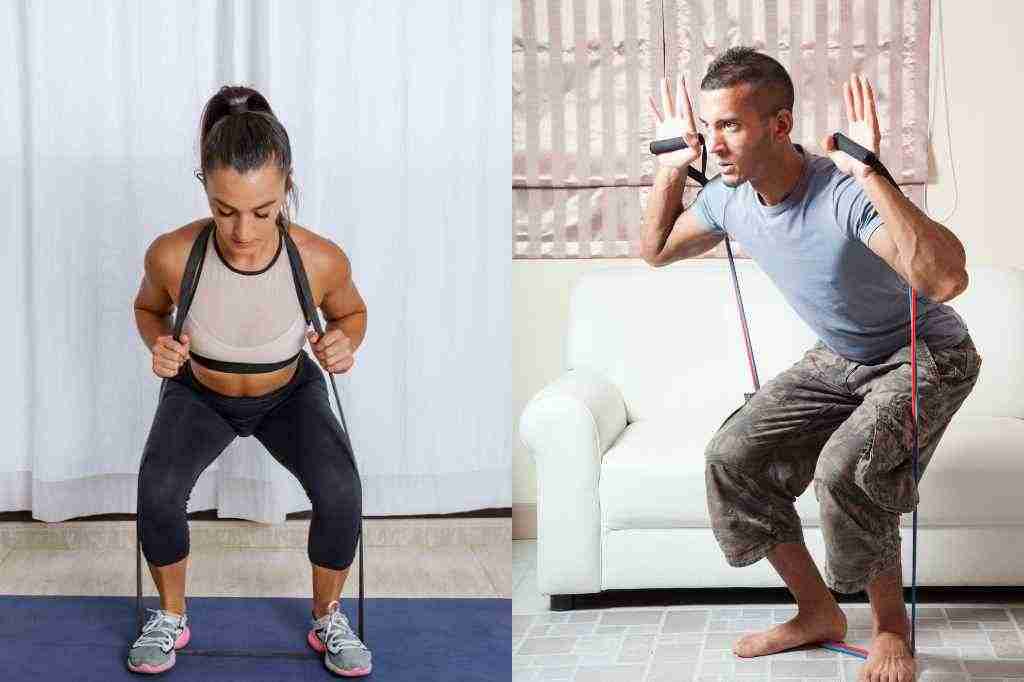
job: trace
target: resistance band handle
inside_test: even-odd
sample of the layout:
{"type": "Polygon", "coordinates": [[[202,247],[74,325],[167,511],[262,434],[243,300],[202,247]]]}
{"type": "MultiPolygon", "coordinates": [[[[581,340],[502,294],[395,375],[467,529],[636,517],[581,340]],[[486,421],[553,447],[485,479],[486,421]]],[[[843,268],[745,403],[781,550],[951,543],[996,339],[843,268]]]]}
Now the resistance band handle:
{"type": "Polygon", "coordinates": [[[674,137],[651,141],[649,148],[652,154],[658,155],[680,150],[688,147],[684,137],[674,137]]]}
{"type": "Polygon", "coordinates": [[[833,141],[837,149],[849,155],[858,161],[871,167],[875,172],[880,174],[895,186],[898,186],[895,180],[878,158],[876,154],[870,150],[855,142],[841,132],[837,132],[833,134],[833,141]]]}
{"type": "MultiPolygon", "coordinates": [[[[650,143],[650,147],[651,153],[656,155],[666,153],[683,149],[689,147],[683,137],[656,140],[650,143]]],[[[704,137],[698,132],[698,136],[701,146],[701,152],[702,166],[700,170],[696,169],[691,165],[687,167],[687,175],[701,186],[705,186],[709,181],[705,174],[707,159],[707,151],[704,145],[704,137]]]]}
{"type": "MultiPolygon", "coordinates": [[[[668,153],[689,147],[684,137],[674,137],[672,138],[666,138],[652,141],[649,147],[651,154],[658,155],[668,153]]],[[[703,135],[698,132],[698,136],[702,148],[705,141],[703,135]]]]}
{"type": "MultiPolygon", "coordinates": [[[[676,137],[670,138],[655,140],[650,143],[650,149],[651,153],[657,155],[683,149],[688,147],[684,137],[676,137]]],[[[703,134],[697,133],[701,147],[701,170],[695,168],[691,165],[687,167],[687,176],[695,181],[702,187],[706,185],[709,181],[706,175],[707,151],[703,134]]]]}

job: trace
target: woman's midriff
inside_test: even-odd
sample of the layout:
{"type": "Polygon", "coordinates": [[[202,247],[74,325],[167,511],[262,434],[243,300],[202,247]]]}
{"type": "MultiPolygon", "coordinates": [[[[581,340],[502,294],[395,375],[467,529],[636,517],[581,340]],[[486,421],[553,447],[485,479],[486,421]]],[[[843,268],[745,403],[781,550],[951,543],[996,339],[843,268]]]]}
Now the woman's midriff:
{"type": "Polygon", "coordinates": [[[220,372],[205,367],[191,360],[187,361],[196,380],[204,386],[217,393],[232,397],[258,397],[272,392],[288,383],[292,378],[297,369],[298,359],[287,366],[271,372],[255,374],[240,374],[220,372]]]}

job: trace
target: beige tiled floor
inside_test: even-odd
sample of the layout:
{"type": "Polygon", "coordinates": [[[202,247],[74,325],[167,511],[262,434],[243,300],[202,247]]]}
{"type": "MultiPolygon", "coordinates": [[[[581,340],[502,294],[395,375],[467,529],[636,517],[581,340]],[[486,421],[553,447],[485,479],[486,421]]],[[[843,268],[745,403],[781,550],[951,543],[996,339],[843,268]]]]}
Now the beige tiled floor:
{"type": "MultiPolygon", "coordinates": [[[[447,597],[512,597],[512,582],[509,519],[488,519],[483,522],[454,524],[444,520],[406,523],[367,522],[365,590],[366,596],[447,597]]],[[[135,568],[134,529],[116,534],[116,527],[96,531],[57,524],[35,524],[43,527],[23,527],[19,532],[6,527],[7,547],[0,543],[0,594],[127,596],[135,595],[135,568]]],[[[302,597],[311,595],[311,568],[305,547],[303,527],[280,529],[272,538],[280,547],[229,546],[254,544],[248,529],[234,534],[214,525],[196,524],[190,556],[186,592],[187,596],[263,596],[302,597]]],[[[353,565],[343,595],[357,594],[357,564],[353,565]]],[[[143,562],[143,590],[146,595],[157,594],[148,570],[143,562]]]]}
{"type": "MultiPolygon", "coordinates": [[[[746,681],[799,682],[854,681],[863,663],[860,659],[822,649],[809,648],[757,659],[740,659],[731,652],[732,642],[743,633],[763,629],[792,617],[793,605],[635,607],[551,613],[547,597],[538,593],[535,566],[536,542],[516,541],[512,543],[513,593],[513,681],[564,680],[579,682],[637,682],[746,681]]],[[[917,631],[919,679],[940,682],[975,680],[990,682],[1024,679],[1024,610],[1016,604],[918,605],[917,631]]],[[[843,605],[849,624],[848,643],[867,647],[870,642],[871,617],[867,605],[843,605]]]]}

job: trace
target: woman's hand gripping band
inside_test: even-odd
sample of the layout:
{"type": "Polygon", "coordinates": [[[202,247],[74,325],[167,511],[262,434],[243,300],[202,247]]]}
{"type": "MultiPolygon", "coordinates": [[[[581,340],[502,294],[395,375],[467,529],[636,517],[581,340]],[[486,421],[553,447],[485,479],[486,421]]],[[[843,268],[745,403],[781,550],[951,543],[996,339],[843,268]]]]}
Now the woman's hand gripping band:
{"type": "Polygon", "coordinates": [[[158,377],[169,378],[176,376],[184,362],[189,359],[190,337],[184,333],[181,337],[182,343],[176,342],[172,335],[159,336],[151,350],[152,354],[152,370],[158,377]]]}
{"type": "Polygon", "coordinates": [[[345,373],[354,365],[354,356],[351,341],[340,329],[327,329],[321,339],[313,330],[307,332],[307,336],[316,358],[322,368],[331,373],[345,373]]]}

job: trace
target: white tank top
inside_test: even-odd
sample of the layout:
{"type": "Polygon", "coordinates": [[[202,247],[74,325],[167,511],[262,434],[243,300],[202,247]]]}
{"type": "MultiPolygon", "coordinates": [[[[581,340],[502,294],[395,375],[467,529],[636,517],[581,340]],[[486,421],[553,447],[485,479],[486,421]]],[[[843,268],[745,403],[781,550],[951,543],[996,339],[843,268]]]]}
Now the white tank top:
{"type": "Polygon", "coordinates": [[[278,249],[270,264],[262,270],[249,272],[236,269],[228,265],[217,244],[216,235],[211,233],[195,294],[182,329],[190,338],[190,351],[217,361],[256,364],[282,362],[297,354],[305,345],[306,321],[299,302],[291,269],[282,238],[278,234],[278,249]]]}

